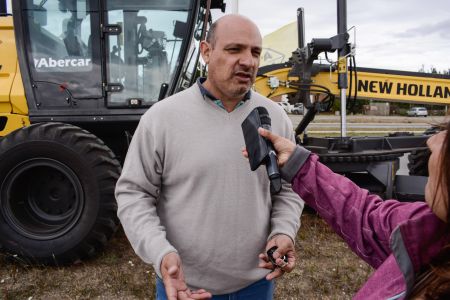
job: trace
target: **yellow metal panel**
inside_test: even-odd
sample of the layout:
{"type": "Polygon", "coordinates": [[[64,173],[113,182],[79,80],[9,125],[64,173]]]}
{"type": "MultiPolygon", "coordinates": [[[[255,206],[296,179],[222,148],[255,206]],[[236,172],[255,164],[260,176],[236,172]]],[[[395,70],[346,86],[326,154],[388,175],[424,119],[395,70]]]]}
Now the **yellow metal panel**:
{"type": "Polygon", "coordinates": [[[2,137],[8,134],[17,129],[25,127],[30,125],[30,122],[28,116],[13,114],[6,114],[0,113],[0,119],[2,119],[6,118],[7,122],[6,121],[6,125],[4,128],[0,128],[0,137],[2,137]]]}
{"type": "Polygon", "coordinates": [[[424,77],[416,76],[405,76],[401,75],[380,73],[358,72],[358,97],[373,99],[381,99],[389,101],[414,102],[421,103],[446,105],[450,104],[450,79],[424,77]]]}
{"type": "MultiPolygon", "coordinates": [[[[298,77],[288,77],[288,73],[292,70],[289,68],[283,68],[266,73],[262,76],[257,76],[254,87],[257,92],[267,97],[271,98],[285,94],[296,93],[297,89],[292,87],[289,83],[300,80],[298,77]],[[277,88],[271,88],[269,84],[270,77],[276,77],[280,82],[280,86],[277,88]]],[[[332,94],[339,95],[339,91],[337,87],[337,77],[336,72],[330,76],[330,74],[326,72],[322,72],[312,78],[312,85],[320,85],[325,87],[329,89],[332,94]]]]}
{"type": "Polygon", "coordinates": [[[296,80],[299,78],[288,78],[288,74],[291,68],[283,68],[266,73],[264,76],[258,76],[255,81],[254,88],[257,92],[267,97],[275,97],[277,96],[296,92],[296,89],[288,88],[290,87],[281,86],[277,88],[272,89],[269,84],[269,77],[276,77],[281,83],[286,82],[289,80],[296,80]]]}
{"type": "Polygon", "coordinates": [[[297,22],[292,22],[265,36],[264,36],[262,44],[263,49],[260,58],[260,66],[262,66],[279,63],[286,62],[292,55],[292,51],[298,47],[297,34],[297,22]]]}
{"type": "Polygon", "coordinates": [[[7,111],[10,107],[9,103],[1,103],[0,101],[0,114],[1,114],[5,111],[7,111]]]}
{"type": "MultiPolygon", "coordinates": [[[[373,72],[364,72],[360,71],[358,74],[358,98],[363,99],[370,99],[394,102],[403,102],[433,104],[450,105],[450,79],[425,77],[373,72]]],[[[255,90],[267,97],[273,97],[296,92],[296,88],[289,88],[289,81],[295,81],[299,78],[288,78],[289,68],[280,68],[280,69],[269,72],[257,78],[255,84],[255,90]],[[270,88],[269,81],[269,77],[276,77],[280,82],[279,88],[270,88]]],[[[339,90],[337,84],[337,72],[321,72],[312,78],[312,84],[322,86],[328,88],[333,95],[339,97],[339,90]]],[[[352,95],[354,95],[355,87],[355,78],[353,75],[353,80],[352,95]]]]}
{"type": "Polygon", "coordinates": [[[330,72],[320,72],[320,73],[313,77],[312,80],[312,84],[323,86],[330,90],[331,94],[336,95],[334,96],[339,96],[339,91],[337,82],[338,82],[337,72],[334,72],[330,74],[330,72]]]}
{"type": "Polygon", "coordinates": [[[17,57],[16,50],[13,27],[13,22],[12,17],[2,17],[0,20],[0,66],[1,64],[0,73],[0,113],[10,113],[12,109],[10,103],[10,92],[13,82],[17,67],[17,57]]]}

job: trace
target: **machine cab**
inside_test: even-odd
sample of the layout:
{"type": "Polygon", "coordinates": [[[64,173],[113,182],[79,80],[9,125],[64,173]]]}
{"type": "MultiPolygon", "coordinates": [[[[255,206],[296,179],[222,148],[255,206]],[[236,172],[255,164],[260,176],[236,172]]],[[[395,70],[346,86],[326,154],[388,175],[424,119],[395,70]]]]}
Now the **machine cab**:
{"type": "Polygon", "coordinates": [[[191,84],[198,60],[198,44],[201,33],[204,9],[199,1],[187,0],[22,0],[13,3],[13,15],[19,54],[19,58],[31,119],[40,120],[58,120],[58,116],[90,116],[139,115],[159,99],[176,92],[191,84]]]}

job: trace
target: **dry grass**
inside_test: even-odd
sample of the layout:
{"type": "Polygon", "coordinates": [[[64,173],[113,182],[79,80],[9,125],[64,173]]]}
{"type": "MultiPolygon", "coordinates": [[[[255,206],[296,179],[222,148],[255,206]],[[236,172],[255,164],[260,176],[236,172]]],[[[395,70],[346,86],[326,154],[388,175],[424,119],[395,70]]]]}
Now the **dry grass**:
{"type": "MultiPolygon", "coordinates": [[[[0,299],[113,299],[154,299],[154,279],[155,275],[151,267],[141,262],[129,246],[123,232],[119,232],[109,245],[106,251],[95,259],[68,267],[43,267],[29,266],[18,261],[12,262],[11,257],[3,254],[0,258],[0,299]]],[[[323,221],[314,214],[310,213],[305,213],[302,218],[302,228],[297,238],[297,248],[298,264],[295,270],[278,281],[275,299],[350,299],[371,273],[371,268],[352,253],[341,239],[331,231],[323,221]]]]}
{"type": "Polygon", "coordinates": [[[302,228],[297,237],[297,246],[296,251],[298,259],[297,267],[277,284],[276,299],[350,299],[368,278],[372,271],[372,268],[350,251],[348,247],[343,240],[332,231],[325,222],[314,214],[310,213],[305,213],[302,218],[302,228]]]}

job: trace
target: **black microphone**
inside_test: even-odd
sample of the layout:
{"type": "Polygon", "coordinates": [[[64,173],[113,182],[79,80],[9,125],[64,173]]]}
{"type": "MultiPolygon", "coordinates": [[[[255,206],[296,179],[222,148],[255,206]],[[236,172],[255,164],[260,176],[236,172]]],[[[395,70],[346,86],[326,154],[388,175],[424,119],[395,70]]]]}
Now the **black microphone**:
{"type": "MultiPolygon", "coordinates": [[[[268,149],[268,153],[263,162],[266,166],[268,175],[270,180],[270,190],[271,194],[276,194],[280,192],[281,188],[281,178],[277,162],[277,156],[271,141],[264,138],[268,149]]],[[[262,107],[256,107],[260,118],[261,123],[261,127],[267,130],[271,131],[271,119],[268,112],[266,108],[262,107]]]]}

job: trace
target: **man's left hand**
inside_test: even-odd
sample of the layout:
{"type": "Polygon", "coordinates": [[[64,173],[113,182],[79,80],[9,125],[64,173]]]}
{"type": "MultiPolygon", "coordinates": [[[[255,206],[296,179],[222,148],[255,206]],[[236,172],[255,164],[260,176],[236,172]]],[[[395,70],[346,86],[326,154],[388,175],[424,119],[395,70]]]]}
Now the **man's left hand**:
{"type": "Polygon", "coordinates": [[[273,253],[273,257],[277,266],[275,270],[273,265],[268,258],[267,253],[263,253],[259,254],[259,258],[263,261],[259,263],[259,267],[274,270],[266,276],[266,280],[271,280],[278,277],[282,276],[286,272],[290,272],[294,269],[296,260],[295,256],[295,252],[294,245],[292,240],[289,236],[282,234],[277,234],[267,243],[266,247],[266,251],[271,248],[275,246],[277,247],[276,251],[273,253]],[[281,258],[285,255],[288,259],[287,263],[281,258]]]}

